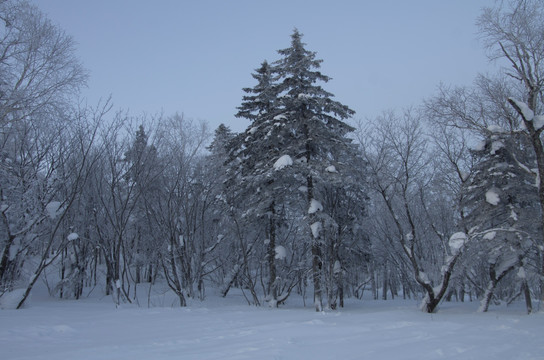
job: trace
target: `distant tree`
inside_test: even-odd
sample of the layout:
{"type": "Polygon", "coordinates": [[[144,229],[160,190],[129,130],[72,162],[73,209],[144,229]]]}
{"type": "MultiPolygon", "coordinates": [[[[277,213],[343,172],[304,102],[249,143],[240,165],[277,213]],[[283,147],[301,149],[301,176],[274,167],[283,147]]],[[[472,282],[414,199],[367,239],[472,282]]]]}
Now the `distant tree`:
{"type": "Polygon", "coordinates": [[[212,159],[210,160],[218,162],[219,167],[223,165],[227,158],[227,146],[234,136],[234,135],[229,127],[222,123],[218,127],[214,132],[214,136],[212,142],[207,148],[210,151],[212,159]]]}

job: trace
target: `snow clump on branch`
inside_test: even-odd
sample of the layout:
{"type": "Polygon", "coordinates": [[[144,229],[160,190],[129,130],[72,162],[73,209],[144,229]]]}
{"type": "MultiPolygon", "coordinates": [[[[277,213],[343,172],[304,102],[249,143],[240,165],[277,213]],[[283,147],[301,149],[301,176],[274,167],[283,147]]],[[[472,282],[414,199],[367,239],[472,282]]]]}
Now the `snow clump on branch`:
{"type": "Polygon", "coordinates": [[[293,162],[292,158],[288,155],[283,155],[274,163],[273,167],[275,170],[279,170],[284,168],[293,164],[293,162]]]}

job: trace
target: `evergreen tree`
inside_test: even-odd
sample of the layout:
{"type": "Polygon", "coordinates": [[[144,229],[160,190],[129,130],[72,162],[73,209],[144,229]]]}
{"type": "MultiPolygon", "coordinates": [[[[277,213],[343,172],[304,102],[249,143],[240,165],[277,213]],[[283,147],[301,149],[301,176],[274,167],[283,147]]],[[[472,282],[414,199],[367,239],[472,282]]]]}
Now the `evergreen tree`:
{"type": "Polygon", "coordinates": [[[258,216],[264,216],[269,219],[268,228],[269,289],[274,282],[275,232],[280,215],[278,209],[284,209],[290,202],[305,201],[307,210],[302,214],[308,221],[307,233],[311,243],[314,290],[314,302],[317,312],[323,308],[321,279],[323,275],[321,230],[335,221],[325,214],[322,203],[317,199],[320,187],[329,184],[341,184],[347,180],[348,161],[355,152],[350,140],[345,136],[354,129],[342,121],[353,115],[354,111],[332,99],[333,95],[322,88],[317,82],[327,82],[330,78],[318,72],[322,61],[315,58],[317,53],[306,50],[301,40],[302,35],[296,29],[291,37],[291,47],[277,51],[283,57],[270,67],[265,61],[253,76],[259,82],[255,88],[245,90],[249,95],[244,97],[238,116],[250,119],[253,124],[233,141],[231,155],[231,179],[237,179],[239,189],[246,189],[252,204],[249,209],[258,216]]]}
{"type": "Polygon", "coordinates": [[[235,137],[229,145],[231,159],[228,186],[231,193],[244,204],[244,219],[251,221],[257,220],[265,230],[267,244],[265,254],[267,264],[268,278],[266,289],[269,303],[275,306],[278,302],[278,296],[280,302],[285,301],[287,294],[281,297],[277,290],[276,247],[277,229],[283,215],[281,210],[285,204],[295,199],[290,198],[295,191],[291,187],[288,177],[281,175],[288,171],[287,166],[273,165],[281,155],[281,147],[282,141],[279,117],[275,116],[278,112],[277,106],[278,100],[277,96],[276,71],[265,60],[252,76],[257,80],[257,85],[252,88],[245,88],[244,91],[249,94],[243,97],[243,101],[236,116],[249,119],[252,123],[245,132],[235,137]]]}
{"type": "Polygon", "coordinates": [[[226,158],[227,146],[234,136],[230,128],[222,123],[221,123],[215,131],[214,134],[214,138],[211,143],[207,148],[211,152],[212,160],[216,160],[220,162],[225,162],[226,158]]]}
{"type": "Polygon", "coordinates": [[[253,122],[253,126],[259,125],[264,121],[269,120],[269,116],[273,114],[277,96],[277,86],[275,82],[277,79],[274,68],[265,60],[252,76],[258,82],[256,86],[252,88],[244,88],[243,90],[250,95],[243,96],[243,100],[238,112],[235,116],[238,117],[246,118],[253,122]]]}
{"type": "Polygon", "coordinates": [[[320,234],[326,219],[321,202],[317,198],[316,187],[335,181],[343,181],[341,175],[348,165],[339,161],[353,150],[346,135],[355,129],[343,122],[355,112],[339,102],[332,100],[333,95],[322,88],[317,82],[327,82],[331,79],[319,71],[322,60],[316,58],[316,53],[305,49],[305,44],[301,41],[302,35],[295,29],[291,37],[291,47],[277,51],[283,57],[275,63],[281,80],[279,86],[279,107],[282,112],[280,129],[284,138],[282,151],[295,158],[298,165],[295,178],[304,179],[307,190],[308,223],[312,238],[311,244],[314,293],[314,304],[317,312],[323,309],[321,277],[322,273],[322,244],[320,234]]]}

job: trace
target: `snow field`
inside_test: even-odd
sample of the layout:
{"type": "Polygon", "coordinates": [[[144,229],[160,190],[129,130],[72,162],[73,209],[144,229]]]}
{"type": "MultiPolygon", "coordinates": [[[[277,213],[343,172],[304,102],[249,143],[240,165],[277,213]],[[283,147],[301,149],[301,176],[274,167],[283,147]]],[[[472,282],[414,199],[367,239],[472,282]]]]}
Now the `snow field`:
{"type": "Polygon", "coordinates": [[[5,360],[40,359],[78,359],[82,360],[123,359],[385,359],[541,359],[544,353],[542,334],[544,327],[544,313],[525,316],[523,306],[493,308],[489,313],[475,314],[478,303],[446,303],[439,313],[430,315],[417,310],[417,301],[365,301],[349,300],[344,310],[316,313],[311,306],[303,307],[299,298],[279,309],[243,305],[241,294],[221,298],[214,296],[203,302],[193,301],[188,308],[166,307],[149,308],[124,305],[116,310],[110,298],[75,301],[41,301],[21,311],[11,310],[0,311],[0,338],[1,358],[5,360]]]}

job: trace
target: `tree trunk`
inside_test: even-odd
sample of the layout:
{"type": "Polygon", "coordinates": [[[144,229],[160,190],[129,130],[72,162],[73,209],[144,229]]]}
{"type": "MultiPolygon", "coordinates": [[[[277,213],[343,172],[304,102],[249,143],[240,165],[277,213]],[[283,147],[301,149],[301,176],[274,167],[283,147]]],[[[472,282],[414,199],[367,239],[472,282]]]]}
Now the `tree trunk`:
{"type": "Polygon", "coordinates": [[[495,266],[496,268],[496,264],[490,264],[489,272],[490,280],[487,288],[482,299],[481,304],[477,312],[487,312],[489,307],[490,302],[494,294],[494,291],[497,285],[508,273],[514,269],[516,265],[512,265],[504,270],[497,276],[495,266]]]}
{"type": "Polygon", "coordinates": [[[3,250],[0,262],[0,285],[5,280],[4,278],[6,271],[8,267],[9,259],[10,248],[12,244],[16,237],[8,234],[8,240],[5,245],[3,250]]]}
{"type": "Polygon", "coordinates": [[[313,275],[314,295],[314,305],[317,312],[323,311],[322,293],[321,284],[321,271],[322,267],[321,256],[321,249],[320,245],[316,239],[312,243],[311,253],[312,251],[312,271],[313,275]]]}
{"type": "Polygon", "coordinates": [[[151,263],[148,265],[147,278],[147,282],[151,284],[153,283],[153,266],[151,263]]]}
{"type": "Polygon", "coordinates": [[[385,265],[383,272],[382,292],[382,300],[387,300],[388,283],[387,272],[387,268],[385,265]]]}
{"type": "MultiPolygon", "coordinates": [[[[311,247],[312,263],[312,271],[314,290],[314,305],[317,312],[323,311],[323,306],[321,282],[322,262],[322,253],[319,232],[317,230],[314,237],[314,231],[311,230],[311,226],[316,223],[318,219],[315,212],[308,216],[310,228],[310,235],[312,239],[311,247]]],[[[308,208],[312,202],[314,193],[313,179],[311,175],[307,175],[308,208]]]]}
{"type": "Polygon", "coordinates": [[[487,312],[489,307],[490,302],[493,296],[494,290],[496,286],[496,280],[492,278],[489,282],[483,297],[481,301],[480,306],[478,309],[478,312],[487,312]]]}
{"type": "Polygon", "coordinates": [[[268,259],[268,267],[269,277],[267,287],[268,294],[271,306],[277,307],[277,300],[276,275],[276,266],[275,262],[276,250],[275,252],[276,246],[275,207],[275,203],[273,201],[270,207],[271,215],[269,223],[269,242],[267,251],[268,259]]]}
{"type": "Polygon", "coordinates": [[[532,303],[530,289],[528,285],[528,283],[526,279],[524,279],[522,284],[523,294],[524,292],[526,307],[528,315],[529,314],[532,312],[532,303]]]}
{"type": "Polygon", "coordinates": [[[459,290],[459,298],[461,302],[464,302],[465,298],[465,287],[463,283],[459,290]]]}
{"type": "Polygon", "coordinates": [[[373,300],[378,300],[379,296],[378,295],[378,291],[376,277],[376,270],[375,272],[373,268],[371,275],[371,285],[373,297],[373,300]]]}
{"type": "MultiPolygon", "coordinates": [[[[186,306],[186,300],[183,291],[182,285],[178,274],[178,270],[176,264],[176,258],[174,255],[175,248],[177,245],[176,240],[173,235],[170,240],[170,266],[172,273],[172,277],[168,283],[172,286],[170,286],[175,292],[179,299],[181,308],[186,306]]],[[[165,274],[169,279],[168,271],[165,267],[165,274]]]]}

